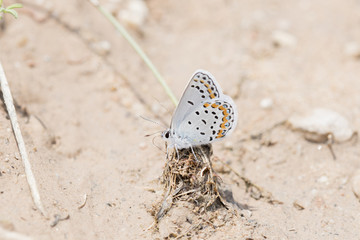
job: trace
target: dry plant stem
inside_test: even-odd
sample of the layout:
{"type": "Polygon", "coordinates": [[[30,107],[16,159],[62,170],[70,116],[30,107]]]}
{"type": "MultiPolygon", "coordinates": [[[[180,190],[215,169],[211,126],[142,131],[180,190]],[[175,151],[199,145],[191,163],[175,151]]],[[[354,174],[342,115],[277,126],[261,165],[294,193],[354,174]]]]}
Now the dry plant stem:
{"type": "Polygon", "coordinates": [[[1,226],[0,228],[0,239],[4,239],[19,240],[31,240],[33,239],[29,237],[16,232],[10,231],[7,230],[2,228],[1,226]]]}
{"type": "Polygon", "coordinates": [[[179,103],[178,102],[171,90],[166,83],[163,77],[162,76],[148,57],[142,49],[131,36],[126,30],[106,9],[101,6],[98,0],[89,0],[91,4],[92,4],[107,18],[122,35],[129,43],[139,55],[143,60],[163,87],[175,106],[179,103]]]}
{"type": "Polygon", "coordinates": [[[226,200],[221,195],[221,190],[212,169],[210,158],[212,154],[211,145],[195,147],[192,149],[182,149],[178,151],[174,151],[169,157],[163,173],[163,177],[166,192],[161,203],[161,205],[155,217],[155,222],[159,222],[171,208],[175,202],[190,202],[195,203],[198,213],[204,213],[211,208],[215,209],[219,207],[225,207],[227,210],[231,209],[226,200]]]}
{"type": "Polygon", "coordinates": [[[35,178],[31,169],[31,165],[29,161],[24,141],[21,132],[17,119],[16,113],[12,97],[8,84],[8,83],[2,66],[0,62],[0,78],[1,88],[3,95],[4,100],[10,119],[14,133],[18,146],[24,167],[26,176],[31,192],[33,200],[37,208],[46,218],[46,213],[42,205],[39,192],[37,186],[35,178]]]}

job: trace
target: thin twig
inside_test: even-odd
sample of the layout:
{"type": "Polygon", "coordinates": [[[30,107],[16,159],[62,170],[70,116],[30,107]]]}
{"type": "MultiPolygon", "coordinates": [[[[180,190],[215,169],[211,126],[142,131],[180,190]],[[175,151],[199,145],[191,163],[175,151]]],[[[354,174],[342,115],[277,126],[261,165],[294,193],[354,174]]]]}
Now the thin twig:
{"type": "Polygon", "coordinates": [[[0,228],[0,239],[4,239],[19,240],[32,240],[32,238],[19,233],[7,230],[1,227],[0,228]]]}
{"type": "Polygon", "coordinates": [[[62,216],[58,214],[55,214],[54,217],[55,219],[54,220],[50,225],[50,227],[54,227],[61,221],[67,220],[70,219],[70,215],[69,214],[64,217],[60,217],[62,216]]]}
{"type": "Polygon", "coordinates": [[[176,106],[178,102],[171,90],[166,83],[163,77],[162,76],[151,61],[146,54],[142,49],[136,42],[122,25],[113,17],[111,13],[101,6],[98,0],[89,0],[89,2],[101,12],[107,20],[109,20],[113,25],[129,43],[139,55],[143,60],[163,87],[165,91],[170,98],[174,104],[176,106]]]}
{"type": "Polygon", "coordinates": [[[46,213],[43,207],[40,197],[35,178],[31,169],[31,165],[29,161],[24,141],[21,132],[17,119],[15,108],[13,102],[12,96],[10,90],[10,89],[2,66],[0,62],[0,82],[4,100],[12,126],[13,130],[18,146],[24,167],[29,187],[30,187],[32,197],[35,204],[42,214],[46,217],[46,213]]]}
{"type": "Polygon", "coordinates": [[[79,209],[83,208],[86,204],[87,200],[87,194],[85,194],[83,198],[84,198],[83,202],[79,207],[78,205],[78,209],[79,209]]]}

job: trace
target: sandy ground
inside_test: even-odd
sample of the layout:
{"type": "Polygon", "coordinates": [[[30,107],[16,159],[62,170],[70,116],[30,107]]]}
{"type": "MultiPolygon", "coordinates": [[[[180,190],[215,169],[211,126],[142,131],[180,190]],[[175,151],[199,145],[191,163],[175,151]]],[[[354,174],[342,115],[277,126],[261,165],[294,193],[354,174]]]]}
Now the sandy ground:
{"type": "MultiPolygon", "coordinates": [[[[307,142],[302,133],[293,131],[285,126],[279,126],[263,134],[261,139],[248,140],[251,135],[258,134],[297,113],[301,114],[318,107],[332,109],[346,118],[356,130],[360,129],[360,60],[343,50],[352,42],[360,43],[360,2],[355,0],[287,1],[232,0],[172,1],[147,0],[149,14],[140,29],[131,32],[158,68],[179,98],[192,73],[200,67],[213,73],[227,94],[233,97],[239,110],[238,126],[233,135],[214,145],[214,155],[232,167],[234,172],[217,162],[215,169],[238,203],[249,207],[246,215],[228,220],[219,228],[209,226],[188,234],[191,239],[360,239],[360,204],[353,192],[351,181],[360,164],[359,142],[355,140],[333,145],[336,161],[326,145],[307,142]],[[234,171],[246,177],[272,194],[281,204],[253,198],[234,171]],[[285,32],[291,35],[274,45],[275,31],[285,32]],[[273,100],[271,108],[264,108],[259,104],[265,97],[273,100]]],[[[5,109],[0,109],[0,227],[37,239],[162,239],[186,232],[192,226],[184,224],[188,213],[174,206],[157,231],[148,228],[153,223],[152,208],[162,199],[163,187],[159,181],[165,162],[165,154],[157,148],[164,146],[160,137],[143,137],[166,128],[138,117],[143,116],[168,125],[174,106],[160,85],[136,53],[94,7],[84,0],[33,1],[34,6],[24,2],[18,21],[6,16],[5,29],[0,32],[0,59],[5,70],[15,100],[28,115],[19,113],[19,119],[42,199],[49,218],[44,217],[34,207],[17,147],[5,109]],[[105,40],[110,44],[109,54],[95,47],[105,40]],[[41,3],[54,14],[50,16],[36,9],[36,4],[41,3]],[[51,227],[55,214],[68,218],[51,227]],[[84,200],[84,194],[88,197],[85,206],[79,209],[84,200]]],[[[125,5],[120,1],[112,1],[120,8],[125,5]]]]}

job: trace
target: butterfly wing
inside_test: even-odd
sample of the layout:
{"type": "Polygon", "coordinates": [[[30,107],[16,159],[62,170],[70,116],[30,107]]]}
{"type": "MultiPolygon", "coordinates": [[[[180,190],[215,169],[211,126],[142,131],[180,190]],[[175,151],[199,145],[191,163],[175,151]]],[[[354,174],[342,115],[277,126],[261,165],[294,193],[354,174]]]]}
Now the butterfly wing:
{"type": "Polygon", "coordinates": [[[236,106],[233,101],[229,96],[224,95],[219,99],[213,99],[205,101],[201,104],[200,104],[183,119],[176,132],[181,137],[183,137],[185,141],[193,146],[210,143],[219,140],[228,135],[235,129],[237,122],[237,111],[236,106]]]}
{"type": "Polygon", "coordinates": [[[171,129],[178,129],[180,125],[189,114],[194,112],[196,108],[197,108],[205,102],[214,99],[221,97],[223,94],[220,85],[216,81],[212,74],[204,70],[197,70],[193,75],[190,80],[174,113],[171,123],[171,129]]]}

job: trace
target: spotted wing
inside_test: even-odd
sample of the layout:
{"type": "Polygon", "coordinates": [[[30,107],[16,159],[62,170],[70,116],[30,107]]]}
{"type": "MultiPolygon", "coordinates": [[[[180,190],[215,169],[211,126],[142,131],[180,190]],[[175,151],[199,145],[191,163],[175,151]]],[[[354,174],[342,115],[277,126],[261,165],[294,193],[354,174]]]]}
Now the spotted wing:
{"type": "Polygon", "coordinates": [[[233,101],[229,96],[223,95],[221,99],[214,99],[205,101],[200,105],[197,106],[194,110],[189,113],[181,123],[178,129],[177,133],[179,137],[184,138],[187,142],[193,146],[211,143],[215,141],[220,140],[224,137],[230,134],[235,129],[237,122],[237,118],[238,118],[236,106],[233,101]]]}
{"type": "Polygon", "coordinates": [[[187,118],[189,114],[195,112],[193,111],[205,102],[213,99],[220,98],[223,94],[220,85],[216,81],[212,74],[204,70],[197,70],[193,75],[190,80],[185,90],[175,111],[171,123],[171,129],[178,129],[180,124],[187,118]]]}

